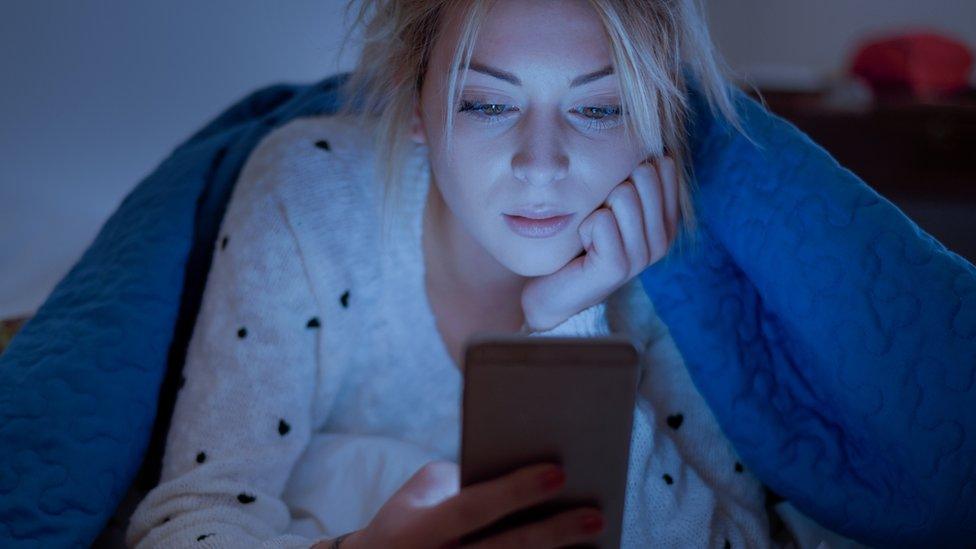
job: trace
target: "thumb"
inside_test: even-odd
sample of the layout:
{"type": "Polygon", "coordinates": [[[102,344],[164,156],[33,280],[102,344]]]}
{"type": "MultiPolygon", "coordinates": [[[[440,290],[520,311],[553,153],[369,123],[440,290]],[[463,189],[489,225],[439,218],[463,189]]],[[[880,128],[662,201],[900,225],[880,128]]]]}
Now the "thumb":
{"type": "Polygon", "coordinates": [[[434,506],[459,492],[460,477],[458,464],[445,460],[437,460],[426,463],[400,488],[401,494],[408,495],[412,502],[422,507],[434,506]]]}

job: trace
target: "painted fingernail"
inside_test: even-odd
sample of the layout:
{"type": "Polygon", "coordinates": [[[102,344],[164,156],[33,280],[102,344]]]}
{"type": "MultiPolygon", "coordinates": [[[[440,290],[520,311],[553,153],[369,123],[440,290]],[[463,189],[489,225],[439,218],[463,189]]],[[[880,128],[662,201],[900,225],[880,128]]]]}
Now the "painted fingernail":
{"type": "Polygon", "coordinates": [[[540,476],[540,484],[543,489],[548,490],[552,490],[562,486],[566,478],[565,472],[559,467],[548,470],[540,476]]]}
{"type": "Polygon", "coordinates": [[[583,517],[580,522],[581,527],[585,533],[595,533],[603,529],[604,523],[602,515],[598,513],[590,514],[583,517]]]}

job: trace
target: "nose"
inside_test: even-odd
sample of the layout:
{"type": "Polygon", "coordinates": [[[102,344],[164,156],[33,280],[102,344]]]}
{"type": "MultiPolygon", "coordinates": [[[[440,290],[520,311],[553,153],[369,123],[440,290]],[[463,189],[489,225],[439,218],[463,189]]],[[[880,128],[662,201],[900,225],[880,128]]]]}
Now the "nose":
{"type": "Polygon", "coordinates": [[[544,186],[566,178],[569,166],[569,159],[561,140],[561,121],[543,120],[539,116],[534,119],[529,119],[522,129],[523,135],[521,142],[521,146],[512,159],[512,167],[514,175],[518,180],[528,185],[537,185],[544,186]]]}

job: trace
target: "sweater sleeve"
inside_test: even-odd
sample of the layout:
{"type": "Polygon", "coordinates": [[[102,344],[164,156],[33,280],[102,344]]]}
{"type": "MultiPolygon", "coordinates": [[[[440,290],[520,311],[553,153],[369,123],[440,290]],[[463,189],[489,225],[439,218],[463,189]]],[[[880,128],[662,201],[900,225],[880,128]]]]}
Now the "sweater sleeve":
{"type": "Polygon", "coordinates": [[[519,333],[527,336],[596,337],[609,335],[611,332],[606,320],[606,302],[600,302],[571,316],[560,324],[548,330],[540,331],[533,331],[524,323],[519,333]]]}
{"type": "Polygon", "coordinates": [[[292,469],[311,439],[313,396],[317,379],[317,308],[296,240],[274,190],[262,188],[262,167],[252,168],[258,172],[243,172],[222,223],[201,304],[189,346],[165,448],[160,483],[146,495],[132,515],[126,533],[126,544],[137,549],[184,547],[205,548],[230,547],[307,548],[320,541],[286,533],[292,517],[281,497],[292,469]]]}
{"type": "Polygon", "coordinates": [[[650,337],[644,343],[630,448],[629,471],[641,473],[629,478],[623,532],[626,546],[644,546],[659,543],[665,546],[727,547],[779,547],[770,544],[767,514],[763,506],[763,488],[738,461],[735,449],[722,433],[707,406],[688,376],[681,355],[668,335],[659,326],[648,330],[650,337]]]}

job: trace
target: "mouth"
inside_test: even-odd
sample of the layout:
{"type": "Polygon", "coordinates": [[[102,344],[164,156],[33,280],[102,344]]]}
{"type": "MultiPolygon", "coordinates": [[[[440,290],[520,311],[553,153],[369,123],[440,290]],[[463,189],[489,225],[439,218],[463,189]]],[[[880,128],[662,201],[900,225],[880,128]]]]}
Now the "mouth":
{"type": "Polygon", "coordinates": [[[547,238],[556,235],[568,226],[573,218],[575,214],[565,214],[542,217],[528,217],[521,215],[517,215],[503,214],[504,219],[512,231],[521,236],[531,238],[547,238]]]}

